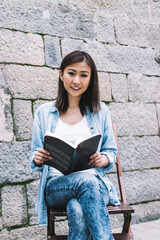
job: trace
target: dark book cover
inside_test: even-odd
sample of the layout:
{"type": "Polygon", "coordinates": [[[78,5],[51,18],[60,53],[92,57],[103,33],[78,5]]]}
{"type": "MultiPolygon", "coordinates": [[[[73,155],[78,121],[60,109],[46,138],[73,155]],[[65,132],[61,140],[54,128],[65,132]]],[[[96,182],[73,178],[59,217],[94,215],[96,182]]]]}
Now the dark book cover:
{"type": "Polygon", "coordinates": [[[99,141],[101,137],[101,135],[100,134],[96,134],[91,136],[77,144],[74,145],[63,139],[58,137],[51,133],[47,132],[44,138],[44,149],[51,153],[52,159],[50,160],[45,161],[44,164],[51,166],[57,169],[65,175],[70,173],[87,169],[91,168],[93,167],[87,163],[90,161],[90,156],[96,152],[98,147],[99,141]]]}

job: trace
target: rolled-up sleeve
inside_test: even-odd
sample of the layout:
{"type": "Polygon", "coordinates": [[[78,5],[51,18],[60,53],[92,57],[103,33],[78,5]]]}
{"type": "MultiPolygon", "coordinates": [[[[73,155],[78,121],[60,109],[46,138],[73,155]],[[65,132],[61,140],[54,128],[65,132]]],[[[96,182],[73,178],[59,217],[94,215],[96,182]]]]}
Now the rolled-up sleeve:
{"type": "Polygon", "coordinates": [[[41,127],[40,122],[40,112],[37,108],[37,111],[35,112],[33,124],[32,136],[32,140],[30,156],[29,158],[30,160],[30,164],[31,168],[35,171],[42,172],[43,168],[43,166],[39,166],[35,164],[36,163],[32,160],[34,160],[34,156],[37,149],[38,148],[43,148],[43,140],[41,127]]]}
{"type": "Polygon", "coordinates": [[[109,161],[109,165],[105,168],[104,167],[105,171],[108,171],[113,168],[113,167],[115,163],[117,152],[117,148],[115,139],[113,130],[111,118],[109,109],[107,108],[106,108],[104,124],[103,139],[102,138],[101,154],[103,154],[107,156],[109,161]]]}

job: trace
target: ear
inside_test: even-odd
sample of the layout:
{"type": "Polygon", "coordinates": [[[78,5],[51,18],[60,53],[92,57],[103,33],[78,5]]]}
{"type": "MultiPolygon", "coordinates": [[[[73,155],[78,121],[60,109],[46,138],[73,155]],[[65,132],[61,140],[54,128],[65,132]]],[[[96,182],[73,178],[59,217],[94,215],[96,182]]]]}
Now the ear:
{"type": "Polygon", "coordinates": [[[63,74],[62,70],[59,70],[59,75],[62,82],[63,80],[63,74]]]}

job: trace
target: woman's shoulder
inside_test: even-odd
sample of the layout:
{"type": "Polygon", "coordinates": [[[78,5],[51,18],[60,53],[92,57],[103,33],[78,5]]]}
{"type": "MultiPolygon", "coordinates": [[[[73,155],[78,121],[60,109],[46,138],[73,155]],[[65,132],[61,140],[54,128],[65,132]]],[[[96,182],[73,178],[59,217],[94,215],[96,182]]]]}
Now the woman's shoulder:
{"type": "Polygon", "coordinates": [[[38,113],[45,111],[45,112],[48,111],[49,112],[50,111],[54,111],[58,108],[55,107],[55,101],[57,100],[53,100],[53,101],[46,102],[42,104],[37,108],[35,112],[38,113]]]}
{"type": "Polygon", "coordinates": [[[104,120],[108,118],[109,115],[110,117],[110,112],[108,107],[104,102],[100,102],[100,106],[101,108],[99,112],[98,111],[97,116],[99,119],[103,119],[104,120]]]}
{"type": "Polygon", "coordinates": [[[105,115],[108,113],[109,113],[109,109],[107,105],[103,102],[100,102],[100,108],[98,112],[94,113],[95,112],[90,112],[89,108],[87,108],[87,112],[91,114],[92,115],[98,116],[105,115]]]}
{"type": "Polygon", "coordinates": [[[105,112],[109,112],[109,108],[108,107],[104,102],[100,102],[100,106],[101,108],[100,112],[103,112],[101,113],[105,112]]]}

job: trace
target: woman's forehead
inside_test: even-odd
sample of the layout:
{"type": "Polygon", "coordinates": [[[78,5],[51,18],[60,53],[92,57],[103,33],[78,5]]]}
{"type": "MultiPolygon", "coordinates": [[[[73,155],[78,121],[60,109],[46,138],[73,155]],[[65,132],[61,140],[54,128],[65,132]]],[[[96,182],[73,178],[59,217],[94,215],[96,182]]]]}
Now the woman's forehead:
{"type": "Polygon", "coordinates": [[[71,64],[67,66],[66,67],[67,70],[77,71],[84,72],[91,72],[91,69],[89,65],[84,61],[82,62],[78,62],[71,64]]]}

